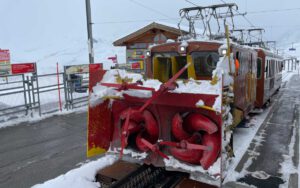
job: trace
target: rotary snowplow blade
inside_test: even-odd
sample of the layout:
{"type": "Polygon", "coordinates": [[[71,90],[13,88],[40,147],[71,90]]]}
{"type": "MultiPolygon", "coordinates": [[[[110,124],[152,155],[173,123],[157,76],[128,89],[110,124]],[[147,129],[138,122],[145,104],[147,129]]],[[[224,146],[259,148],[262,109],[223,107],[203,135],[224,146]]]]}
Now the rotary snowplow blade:
{"type": "MultiPolygon", "coordinates": [[[[221,146],[221,138],[222,114],[221,110],[222,100],[222,76],[216,84],[213,84],[209,81],[199,81],[190,80],[186,83],[179,83],[177,88],[175,83],[176,75],[167,82],[160,85],[157,90],[157,82],[146,85],[147,81],[132,80],[138,75],[132,75],[117,71],[110,70],[103,77],[103,74],[91,83],[90,87],[91,95],[89,108],[88,147],[88,156],[92,156],[104,152],[110,147],[114,152],[119,150],[120,158],[122,158],[124,151],[131,153],[146,153],[140,160],[145,163],[157,166],[171,168],[168,165],[178,161],[203,166],[204,171],[213,165],[217,165],[220,163],[215,163],[220,156],[221,146]],[[206,93],[202,93],[199,89],[194,93],[189,91],[194,87],[202,87],[206,93]],[[123,75],[121,84],[117,80],[121,74],[123,75]],[[115,75],[116,79],[109,79],[115,75]],[[100,99],[99,103],[93,101],[100,99]],[[139,91],[138,95],[134,93],[139,91]]],[[[188,169],[182,169],[188,172],[192,171],[188,169]]]]}
{"type": "MultiPolygon", "coordinates": [[[[107,100],[102,103],[98,104],[90,104],[90,102],[89,101],[88,116],[87,137],[88,141],[87,146],[87,156],[90,157],[100,154],[105,153],[108,149],[110,145],[111,137],[112,133],[111,124],[111,112],[109,108],[109,100],[107,100]]],[[[97,83],[101,81],[105,72],[104,70],[92,70],[90,67],[90,74],[89,91],[91,94],[93,88],[97,83]]]]}

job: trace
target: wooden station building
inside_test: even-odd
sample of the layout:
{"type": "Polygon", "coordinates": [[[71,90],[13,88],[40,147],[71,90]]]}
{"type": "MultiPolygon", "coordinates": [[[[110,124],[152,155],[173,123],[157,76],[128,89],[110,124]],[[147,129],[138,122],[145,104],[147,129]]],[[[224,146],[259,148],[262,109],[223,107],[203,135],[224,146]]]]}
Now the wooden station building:
{"type": "Polygon", "coordinates": [[[175,40],[175,42],[180,35],[181,37],[181,32],[186,35],[187,31],[180,30],[177,28],[154,22],[118,40],[113,43],[114,46],[121,46],[126,47],[126,64],[119,64],[118,67],[124,69],[130,70],[134,72],[138,72],[143,73],[145,72],[145,64],[146,54],[148,47],[152,45],[165,43],[169,40],[175,40]]]}

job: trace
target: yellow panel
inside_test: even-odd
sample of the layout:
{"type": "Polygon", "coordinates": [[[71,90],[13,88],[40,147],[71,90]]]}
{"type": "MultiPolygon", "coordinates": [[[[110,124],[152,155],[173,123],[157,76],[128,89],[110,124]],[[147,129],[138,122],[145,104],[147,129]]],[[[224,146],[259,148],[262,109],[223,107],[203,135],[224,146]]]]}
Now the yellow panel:
{"type": "Polygon", "coordinates": [[[159,68],[159,64],[158,57],[154,57],[153,62],[153,77],[154,79],[158,79],[159,75],[159,71],[158,73],[159,68]]]}
{"type": "Polygon", "coordinates": [[[140,68],[141,70],[144,69],[144,61],[140,61],[140,68]]]}
{"type": "Polygon", "coordinates": [[[104,149],[99,147],[95,147],[90,149],[87,151],[87,157],[91,157],[101,154],[105,153],[107,151],[104,149]]]}
{"type": "Polygon", "coordinates": [[[155,58],[154,59],[153,66],[154,68],[153,73],[154,79],[157,79],[162,82],[165,82],[169,80],[169,75],[170,73],[168,67],[169,69],[168,65],[170,65],[167,63],[171,63],[170,60],[170,58],[166,59],[168,58],[164,59],[165,60],[167,61],[162,63],[160,62],[158,57],[157,57],[155,58]]]}
{"type": "Polygon", "coordinates": [[[187,72],[188,70],[188,78],[191,78],[196,79],[195,69],[194,64],[192,58],[192,56],[191,55],[187,55],[187,64],[190,63],[192,64],[189,66],[187,72]]]}
{"type": "Polygon", "coordinates": [[[243,115],[243,111],[240,110],[235,108],[233,111],[233,123],[231,127],[231,128],[235,128],[243,119],[244,118],[243,115]]]}
{"type": "Polygon", "coordinates": [[[172,67],[172,75],[174,75],[179,71],[178,68],[178,64],[176,58],[177,57],[171,57],[172,67]]]}
{"type": "Polygon", "coordinates": [[[169,79],[169,72],[168,68],[167,63],[160,63],[159,66],[159,80],[164,83],[165,81],[166,83],[169,79]]]}

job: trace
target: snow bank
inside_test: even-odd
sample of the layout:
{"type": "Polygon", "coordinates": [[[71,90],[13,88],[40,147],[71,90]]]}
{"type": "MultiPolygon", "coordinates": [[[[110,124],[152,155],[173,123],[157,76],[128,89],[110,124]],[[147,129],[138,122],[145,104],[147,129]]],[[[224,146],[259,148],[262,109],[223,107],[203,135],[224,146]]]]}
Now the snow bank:
{"type": "Polygon", "coordinates": [[[64,188],[68,187],[77,188],[96,188],[100,187],[99,183],[95,181],[95,176],[98,170],[103,168],[114,163],[118,159],[117,156],[111,155],[107,155],[95,161],[87,163],[80,167],[76,169],[70,171],[63,175],[61,175],[56,178],[34,186],[31,188],[64,188]]]}

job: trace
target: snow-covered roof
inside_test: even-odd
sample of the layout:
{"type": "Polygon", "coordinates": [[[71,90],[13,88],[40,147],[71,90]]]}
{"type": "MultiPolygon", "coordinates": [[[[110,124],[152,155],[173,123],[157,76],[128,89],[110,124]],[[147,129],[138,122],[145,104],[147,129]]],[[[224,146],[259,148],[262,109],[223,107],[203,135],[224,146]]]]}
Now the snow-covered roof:
{"type": "Polygon", "coordinates": [[[120,39],[116,40],[113,44],[115,46],[124,46],[124,42],[125,43],[130,40],[134,39],[150,30],[155,29],[157,29],[169,32],[179,36],[181,35],[181,32],[183,32],[183,34],[187,34],[188,32],[185,30],[181,29],[181,31],[175,26],[170,26],[169,24],[165,24],[154,22],[152,22],[144,27],[120,39]]]}

